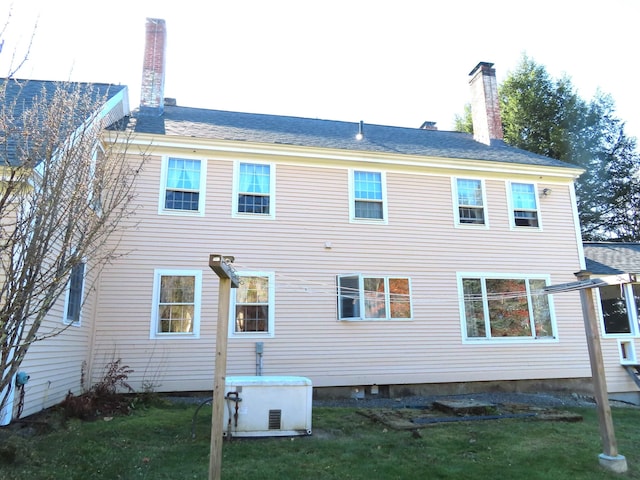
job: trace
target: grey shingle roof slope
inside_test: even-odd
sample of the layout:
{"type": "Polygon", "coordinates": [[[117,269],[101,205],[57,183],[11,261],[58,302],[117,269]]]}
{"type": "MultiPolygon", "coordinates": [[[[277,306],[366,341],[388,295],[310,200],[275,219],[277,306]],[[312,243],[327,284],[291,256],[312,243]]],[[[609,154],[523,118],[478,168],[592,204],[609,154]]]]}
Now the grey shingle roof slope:
{"type": "Polygon", "coordinates": [[[157,117],[135,114],[129,126],[137,132],[142,133],[276,144],[280,144],[383,153],[491,161],[518,164],[572,168],[576,167],[566,163],[509,146],[501,141],[493,141],[491,147],[474,141],[472,135],[456,132],[364,124],[364,140],[355,140],[359,122],[348,122],[275,115],[245,113],[176,106],[165,106],[163,115],[157,117]]]}
{"type": "Polygon", "coordinates": [[[610,275],[622,273],[640,273],[640,243],[594,242],[584,242],[584,252],[586,263],[586,270],[597,275],[610,275]]]}
{"type": "MultiPolygon", "coordinates": [[[[19,120],[20,114],[33,105],[35,100],[43,95],[51,97],[60,85],[71,90],[77,88],[90,93],[94,100],[111,98],[126,87],[118,85],[99,83],[67,82],[36,80],[0,78],[0,89],[7,87],[2,99],[4,104],[3,108],[14,108],[10,111],[14,116],[15,126],[19,129],[21,125],[19,120]]],[[[13,137],[20,132],[0,132],[0,165],[15,165],[19,162],[16,156],[16,144],[18,140],[13,137]]],[[[85,119],[76,118],[68,127],[77,128],[85,119]]]]}

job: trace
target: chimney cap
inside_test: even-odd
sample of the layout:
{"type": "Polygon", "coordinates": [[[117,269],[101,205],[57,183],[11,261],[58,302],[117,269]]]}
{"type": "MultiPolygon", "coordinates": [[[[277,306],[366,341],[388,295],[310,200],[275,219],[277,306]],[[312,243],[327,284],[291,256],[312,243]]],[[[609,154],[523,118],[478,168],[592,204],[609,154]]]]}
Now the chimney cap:
{"type": "Polygon", "coordinates": [[[469,74],[469,76],[473,75],[480,69],[490,69],[493,67],[494,63],[488,62],[479,62],[473,69],[469,74]]]}

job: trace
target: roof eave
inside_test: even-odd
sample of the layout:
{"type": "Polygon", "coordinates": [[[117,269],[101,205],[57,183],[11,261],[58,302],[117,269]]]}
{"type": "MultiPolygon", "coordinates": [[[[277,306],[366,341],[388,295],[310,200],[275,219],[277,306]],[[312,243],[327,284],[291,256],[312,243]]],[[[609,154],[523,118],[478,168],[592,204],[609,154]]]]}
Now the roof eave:
{"type": "Polygon", "coordinates": [[[580,168],[539,165],[461,158],[428,156],[420,155],[338,149],[292,145],[215,139],[140,133],[135,133],[128,143],[143,145],[152,145],[152,150],[189,149],[193,153],[197,151],[208,152],[223,152],[229,154],[257,155],[315,159],[340,162],[345,161],[365,162],[371,164],[390,164],[399,166],[473,171],[479,173],[483,172],[534,175],[542,174],[573,181],[585,171],[580,168]]]}

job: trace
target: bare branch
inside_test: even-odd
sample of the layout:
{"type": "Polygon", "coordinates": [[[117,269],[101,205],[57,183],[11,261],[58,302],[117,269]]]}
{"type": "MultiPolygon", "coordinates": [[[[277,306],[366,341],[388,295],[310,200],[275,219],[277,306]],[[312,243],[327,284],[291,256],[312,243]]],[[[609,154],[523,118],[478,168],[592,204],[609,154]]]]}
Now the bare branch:
{"type": "Polygon", "coordinates": [[[45,84],[36,95],[22,95],[30,85],[13,80],[5,80],[0,86],[0,370],[0,393],[5,391],[32,343],[58,334],[69,327],[62,322],[47,323],[48,314],[64,293],[71,273],[76,266],[86,263],[85,288],[88,292],[100,269],[116,257],[117,239],[126,221],[135,214],[134,185],[147,155],[127,156],[129,140],[126,133],[107,132],[114,136],[121,135],[117,142],[104,142],[106,116],[102,113],[107,97],[85,84],[45,84]]]}

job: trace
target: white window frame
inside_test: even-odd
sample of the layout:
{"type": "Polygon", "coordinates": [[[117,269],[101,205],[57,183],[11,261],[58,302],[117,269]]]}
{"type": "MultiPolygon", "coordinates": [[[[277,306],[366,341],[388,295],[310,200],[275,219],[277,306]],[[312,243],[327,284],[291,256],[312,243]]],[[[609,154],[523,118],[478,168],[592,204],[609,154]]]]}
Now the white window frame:
{"type": "Polygon", "coordinates": [[[630,327],[630,333],[607,333],[605,328],[604,315],[601,296],[599,287],[595,289],[595,301],[603,338],[635,338],[640,337],[640,327],[637,309],[633,292],[633,283],[619,285],[624,290],[625,304],[627,311],[627,317],[630,327]]]}
{"type": "Polygon", "coordinates": [[[489,220],[487,204],[485,180],[481,178],[467,177],[452,177],[452,190],[454,213],[455,226],[461,228],[484,229],[489,229],[489,220]],[[466,180],[479,181],[482,195],[482,207],[484,219],[484,223],[473,223],[461,222],[460,215],[460,208],[465,206],[459,204],[458,185],[458,180],[466,180]]]}
{"type": "Polygon", "coordinates": [[[353,273],[349,274],[340,274],[336,276],[337,294],[337,321],[409,321],[413,320],[413,307],[411,277],[400,275],[384,275],[370,274],[353,273]],[[365,279],[383,279],[385,287],[385,317],[367,317],[362,313],[366,311],[366,293],[364,287],[364,283],[365,279]],[[389,283],[389,279],[400,279],[407,280],[409,291],[409,300],[410,316],[406,318],[402,317],[391,317],[391,295],[394,295],[390,292],[389,283]],[[342,296],[340,279],[354,277],[358,279],[358,291],[357,296],[359,317],[343,317],[341,314],[341,306],[340,304],[342,296]]]}
{"type": "Polygon", "coordinates": [[[84,294],[86,279],[86,262],[82,261],[78,266],[82,265],[83,268],[81,284],[79,288],[79,304],[78,319],[70,321],[68,315],[71,302],[71,284],[74,272],[72,271],[66,286],[64,310],[63,313],[63,324],[77,327],[81,326],[82,320],[82,313],[84,302],[84,294]]]}
{"type": "Polygon", "coordinates": [[[266,277],[269,283],[268,300],[268,332],[236,332],[235,326],[236,322],[235,314],[236,306],[236,296],[237,288],[232,288],[231,292],[229,318],[229,338],[270,338],[275,336],[275,273],[262,271],[240,271],[236,273],[240,278],[241,283],[244,277],[266,277]]]}
{"type": "Polygon", "coordinates": [[[532,312],[531,294],[529,280],[544,280],[547,286],[551,284],[550,276],[546,274],[498,273],[487,272],[458,272],[457,277],[461,331],[463,343],[467,344],[490,343],[524,343],[533,342],[556,343],[559,341],[554,302],[553,295],[547,295],[550,320],[553,336],[545,337],[535,337],[535,328],[532,328],[532,335],[524,337],[491,337],[490,323],[490,319],[488,315],[488,300],[485,283],[487,279],[526,280],[527,302],[529,310],[529,317],[531,323],[532,312]],[[463,284],[463,279],[481,279],[482,291],[482,298],[485,321],[485,329],[488,336],[480,337],[468,337],[467,332],[465,302],[463,284]]]}
{"type": "Polygon", "coordinates": [[[357,168],[359,169],[349,169],[348,175],[349,191],[349,217],[351,223],[388,224],[388,209],[387,190],[386,186],[387,182],[386,177],[386,172],[380,170],[366,169],[357,168]],[[380,173],[382,200],[382,212],[383,218],[380,219],[356,217],[355,214],[356,210],[355,205],[356,200],[360,200],[355,198],[355,171],[360,172],[380,173]]]}
{"type": "Polygon", "coordinates": [[[524,230],[533,231],[542,231],[542,218],[539,197],[537,193],[537,183],[526,181],[509,181],[506,186],[507,188],[507,196],[510,220],[510,225],[512,230],[516,230],[526,231],[524,230]],[[513,185],[517,185],[515,184],[531,185],[533,191],[534,199],[536,203],[536,210],[527,209],[527,211],[535,211],[537,218],[538,226],[525,226],[516,225],[515,216],[515,208],[513,194],[513,185]]]}
{"type": "Polygon", "coordinates": [[[273,221],[276,217],[276,164],[269,162],[258,161],[250,160],[252,161],[236,160],[233,165],[233,177],[232,200],[232,217],[237,218],[265,219],[273,221]],[[265,165],[269,166],[269,214],[245,212],[238,212],[238,199],[240,192],[240,164],[246,164],[265,165]]]}
{"type": "Polygon", "coordinates": [[[150,339],[197,339],[200,335],[201,305],[202,291],[202,270],[172,269],[155,269],[154,272],[150,334],[150,339]],[[158,322],[161,278],[165,276],[189,276],[195,278],[194,287],[194,304],[193,327],[192,332],[170,332],[164,333],[159,331],[159,326],[158,322]]]}
{"type": "Polygon", "coordinates": [[[207,162],[205,158],[180,155],[164,155],[162,158],[158,213],[162,215],[197,216],[204,216],[205,211],[206,197],[207,162]],[[200,161],[200,169],[198,206],[198,210],[189,210],[171,209],[165,208],[169,159],[179,159],[200,161]]]}

